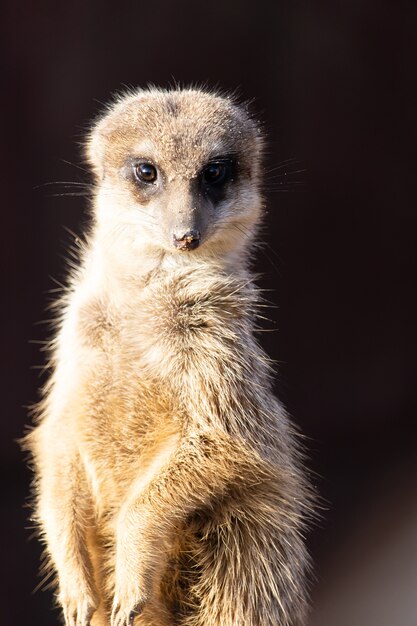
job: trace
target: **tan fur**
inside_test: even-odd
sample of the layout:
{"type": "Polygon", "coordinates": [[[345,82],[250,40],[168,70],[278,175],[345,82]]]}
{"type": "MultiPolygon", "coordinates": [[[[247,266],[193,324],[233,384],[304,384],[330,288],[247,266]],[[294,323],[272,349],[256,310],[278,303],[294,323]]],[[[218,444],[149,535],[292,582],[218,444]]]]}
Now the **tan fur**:
{"type": "Polygon", "coordinates": [[[260,172],[262,137],[255,121],[231,99],[194,89],[167,91],[153,89],[129,94],[119,99],[92,129],[86,152],[96,176],[93,227],[62,305],[62,321],[51,351],[53,372],[41,407],[38,424],[25,441],[34,458],[36,477],[36,511],[51,569],[55,570],[65,626],[122,626],[129,623],[129,615],[136,610],[135,626],[300,626],[305,623],[307,557],[302,534],[311,501],[294,435],[285,412],[272,393],[268,360],[253,335],[258,298],[248,264],[261,215],[260,172]],[[200,173],[209,160],[234,154],[238,170],[218,202],[199,187],[200,173]],[[157,186],[138,185],[132,175],[132,158],[143,158],[159,166],[157,186]],[[188,228],[195,223],[201,232],[201,245],[193,251],[177,251],[171,234],[188,228]]]}

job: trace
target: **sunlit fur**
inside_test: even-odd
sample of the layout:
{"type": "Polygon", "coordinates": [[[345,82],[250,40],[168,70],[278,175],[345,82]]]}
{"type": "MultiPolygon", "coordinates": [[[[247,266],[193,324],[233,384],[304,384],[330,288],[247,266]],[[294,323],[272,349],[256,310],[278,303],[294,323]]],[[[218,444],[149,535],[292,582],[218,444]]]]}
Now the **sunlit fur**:
{"type": "Polygon", "coordinates": [[[248,265],[262,211],[260,185],[262,138],[257,122],[231,98],[195,89],[166,91],[153,89],[126,94],[114,103],[92,129],[87,145],[87,157],[96,177],[92,227],[81,252],[80,263],[60,304],[60,326],[51,347],[52,376],[44,392],[36,426],[24,441],[34,460],[36,513],[50,568],[57,576],[57,596],[67,626],[125,626],[134,610],[136,626],[300,626],[305,623],[308,561],[302,535],[312,502],[301,466],[301,455],[286,413],[272,393],[268,360],[253,334],[259,297],[248,265]],[[238,168],[219,202],[213,202],[198,186],[199,174],[210,160],[232,154],[238,168]],[[132,162],[139,157],[157,165],[160,188],[141,186],[132,176],[132,162]],[[173,244],[172,234],[193,224],[201,233],[201,244],[196,250],[178,251],[173,244]]]}

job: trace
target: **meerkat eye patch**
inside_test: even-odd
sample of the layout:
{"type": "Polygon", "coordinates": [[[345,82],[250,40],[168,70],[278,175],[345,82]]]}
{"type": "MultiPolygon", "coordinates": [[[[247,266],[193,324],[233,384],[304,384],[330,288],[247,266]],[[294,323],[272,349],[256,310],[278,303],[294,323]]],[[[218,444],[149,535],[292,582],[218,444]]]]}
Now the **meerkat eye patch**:
{"type": "Polygon", "coordinates": [[[212,200],[217,201],[221,200],[224,195],[226,184],[233,181],[236,175],[236,160],[232,157],[221,157],[209,161],[205,167],[200,172],[198,179],[200,187],[204,194],[212,198],[212,200]]]}

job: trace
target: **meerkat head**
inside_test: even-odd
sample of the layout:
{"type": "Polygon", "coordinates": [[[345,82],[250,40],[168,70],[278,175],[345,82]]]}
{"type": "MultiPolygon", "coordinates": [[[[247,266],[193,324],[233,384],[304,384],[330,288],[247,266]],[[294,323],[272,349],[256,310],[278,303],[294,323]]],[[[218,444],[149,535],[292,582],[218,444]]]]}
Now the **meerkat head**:
{"type": "Polygon", "coordinates": [[[107,239],[116,238],[124,255],[133,258],[151,252],[176,258],[199,259],[204,255],[232,257],[246,248],[253,240],[260,217],[261,201],[259,186],[262,137],[258,126],[245,109],[229,98],[194,89],[166,91],[151,89],[121,97],[98,122],[91,132],[87,146],[87,156],[97,179],[95,214],[96,224],[108,235],[107,239]]]}

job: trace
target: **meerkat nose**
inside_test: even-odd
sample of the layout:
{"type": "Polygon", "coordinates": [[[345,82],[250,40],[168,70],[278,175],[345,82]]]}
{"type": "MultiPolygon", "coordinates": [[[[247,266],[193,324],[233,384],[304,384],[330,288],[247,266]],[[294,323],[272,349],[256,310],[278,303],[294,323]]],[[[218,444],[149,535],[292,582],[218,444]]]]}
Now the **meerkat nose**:
{"type": "Polygon", "coordinates": [[[190,230],[185,233],[182,237],[177,237],[176,233],[173,236],[173,241],[175,246],[178,250],[185,251],[193,250],[199,246],[201,238],[200,232],[197,230],[190,230]]]}

